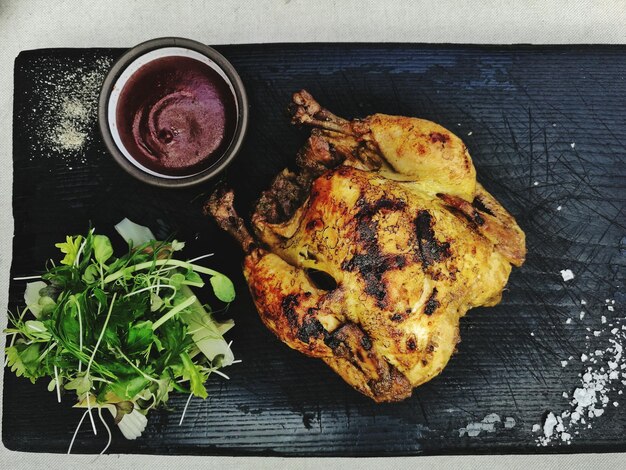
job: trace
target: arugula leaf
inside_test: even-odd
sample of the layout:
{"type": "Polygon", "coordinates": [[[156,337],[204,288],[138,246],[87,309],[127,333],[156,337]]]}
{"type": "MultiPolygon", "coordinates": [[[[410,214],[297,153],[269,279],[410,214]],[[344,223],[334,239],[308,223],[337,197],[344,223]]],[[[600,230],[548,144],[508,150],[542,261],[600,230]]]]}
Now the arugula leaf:
{"type": "Polygon", "coordinates": [[[151,345],[154,341],[154,334],[152,328],[152,321],[147,320],[145,321],[139,322],[131,326],[128,331],[128,336],[126,346],[129,355],[145,352],[151,345]]]}

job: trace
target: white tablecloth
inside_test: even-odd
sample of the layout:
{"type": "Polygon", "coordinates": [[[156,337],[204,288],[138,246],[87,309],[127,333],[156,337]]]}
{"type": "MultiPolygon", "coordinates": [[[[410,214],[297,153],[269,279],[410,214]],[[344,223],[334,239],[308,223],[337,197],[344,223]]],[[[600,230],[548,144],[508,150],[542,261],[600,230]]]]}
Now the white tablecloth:
{"type": "MultiPolygon", "coordinates": [[[[12,184],[12,161],[11,134],[12,124],[13,62],[20,50],[50,47],[125,47],[159,36],[183,36],[209,44],[336,41],[391,42],[533,43],[538,44],[591,43],[626,44],[626,0],[588,1],[492,0],[474,1],[308,0],[255,0],[236,2],[187,0],[182,2],[170,1],[107,0],[91,2],[74,0],[0,0],[0,157],[3,169],[0,173],[0,328],[5,326],[13,225],[11,200],[12,184]]],[[[14,469],[53,468],[114,468],[153,469],[157,466],[183,470],[194,468],[293,468],[298,469],[328,467],[452,469],[457,468],[506,469],[523,468],[561,469],[588,468],[626,468],[626,454],[527,456],[476,456],[369,459],[295,459],[261,458],[116,456],[72,456],[9,452],[2,447],[0,451],[0,468],[14,469]]]]}

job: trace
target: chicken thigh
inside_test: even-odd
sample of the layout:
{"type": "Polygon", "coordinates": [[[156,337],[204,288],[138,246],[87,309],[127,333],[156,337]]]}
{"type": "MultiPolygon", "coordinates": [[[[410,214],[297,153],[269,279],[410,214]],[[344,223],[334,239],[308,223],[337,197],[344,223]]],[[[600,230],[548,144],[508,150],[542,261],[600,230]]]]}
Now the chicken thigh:
{"type": "Polygon", "coordinates": [[[437,376],[449,361],[459,340],[459,320],[470,308],[498,304],[513,265],[520,266],[525,258],[525,236],[511,215],[476,181],[475,168],[465,145],[457,136],[435,123],[421,119],[377,114],[350,122],[321,107],[305,90],[295,93],[290,109],[294,123],[314,127],[309,139],[297,156],[298,172],[284,170],[261,196],[252,217],[252,234],[235,211],[233,190],[219,187],[205,206],[220,226],[239,240],[245,252],[244,274],[262,321],[274,334],[293,349],[323,360],[354,388],[377,402],[399,401],[411,395],[413,388],[437,376]]]}

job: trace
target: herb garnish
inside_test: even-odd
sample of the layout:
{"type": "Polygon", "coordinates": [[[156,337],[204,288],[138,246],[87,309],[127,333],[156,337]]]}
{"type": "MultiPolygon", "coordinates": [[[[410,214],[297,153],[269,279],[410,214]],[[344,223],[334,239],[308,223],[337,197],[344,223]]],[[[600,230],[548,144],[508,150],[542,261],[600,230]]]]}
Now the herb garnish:
{"type": "Polygon", "coordinates": [[[96,407],[101,418],[101,408],[109,409],[126,438],[135,439],[146,426],[145,416],[149,410],[166,403],[170,392],[178,391],[202,398],[208,397],[204,383],[212,372],[226,377],[219,369],[237,362],[223,336],[235,323],[231,320],[220,324],[213,318],[210,307],[201,303],[191,289],[205,286],[200,274],[208,276],[215,296],[228,305],[235,297],[233,284],[225,275],[195,263],[209,254],[188,262],[173,257],[185,243],[156,241],[150,230],[124,219],[116,228],[129,244],[128,252],[116,258],[109,239],[90,230],[85,236],[67,236],[65,242],[55,244],[65,256],[58,265],[53,264],[42,276],[40,281],[28,283],[25,293],[26,306],[18,316],[9,314],[9,326],[5,331],[10,338],[6,351],[7,364],[16,375],[28,378],[34,383],[38,378],[51,377],[48,389],[56,392],[59,402],[62,390],[74,390],[78,400],[77,406],[87,408],[81,422],[88,415],[95,434],[96,430],[91,410],[96,407]]]}

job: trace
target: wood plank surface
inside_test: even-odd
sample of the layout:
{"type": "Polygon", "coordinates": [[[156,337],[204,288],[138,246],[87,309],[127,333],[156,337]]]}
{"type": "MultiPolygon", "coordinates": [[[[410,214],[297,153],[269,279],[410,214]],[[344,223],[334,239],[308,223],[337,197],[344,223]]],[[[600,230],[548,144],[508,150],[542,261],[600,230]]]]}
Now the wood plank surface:
{"type": "MultiPolygon", "coordinates": [[[[93,119],[88,124],[88,145],[79,152],[58,151],[42,135],[55,125],[45,107],[71,73],[78,88],[82,77],[110,63],[124,51],[105,49],[54,49],[23,52],[15,62],[14,138],[14,206],[15,230],[12,277],[38,273],[46,259],[56,255],[53,245],[69,233],[83,233],[90,225],[107,234],[123,216],[152,227],[158,237],[172,234],[188,243],[187,256],[215,251],[211,265],[234,278],[239,296],[229,311],[237,325],[229,334],[235,355],[244,362],[229,368],[230,381],[214,377],[208,383],[209,399],[192,399],[182,426],[178,424],[187,396],[173,395],[171,410],[151,413],[144,437],[126,442],[116,428],[110,453],[242,455],[314,455],[323,456],[626,451],[623,377],[606,384],[608,401],[603,415],[571,428],[571,443],[555,442],[539,447],[533,425],[540,424],[549,411],[558,414],[571,409],[570,398],[588,367],[609,370],[608,356],[582,363],[581,356],[605,350],[623,337],[620,329],[624,318],[626,250],[624,203],[626,196],[626,47],[461,46],[330,44],[219,46],[239,72],[251,101],[251,126],[242,152],[225,175],[236,191],[243,214],[279,170],[294,163],[295,153],[308,134],[291,126],[285,112],[291,93],[304,87],[336,114],[351,118],[378,112],[421,117],[438,122],[463,138],[472,154],[480,182],[513,213],[527,234],[528,258],[522,269],[514,269],[500,305],[473,310],[461,321],[461,344],[442,375],[415,390],[411,398],[401,403],[378,405],[351,389],[322,362],[305,357],[283,345],[261,324],[240,271],[242,256],[237,246],[199,213],[200,205],[215,183],[182,192],[147,187],[129,177],[107,155],[93,119]],[[495,412],[501,420],[493,429],[472,437],[459,431],[495,412]],[[566,282],[560,275],[562,269],[571,269],[576,278],[566,282]],[[502,425],[507,416],[515,421],[512,427],[502,425]]],[[[33,385],[5,370],[3,436],[7,448],[30,452],[65,452],[81,414],[68,395],[60,405],[43,380],[33,385]]],[[[74,445],[74,452],[98,453],[107,440],[103,428],[97,437],[84,425],[74,445]]],[[[24,283],[15,281],[10,288],[11,309],[22,301],[24,283]]]]}

